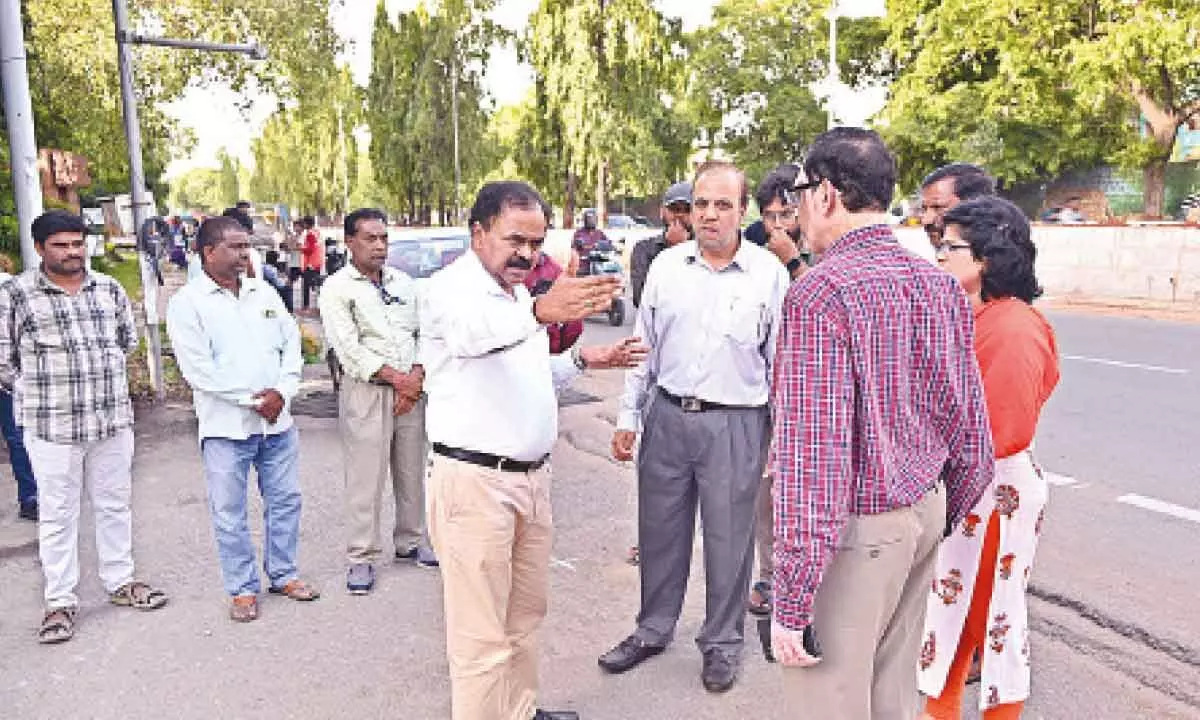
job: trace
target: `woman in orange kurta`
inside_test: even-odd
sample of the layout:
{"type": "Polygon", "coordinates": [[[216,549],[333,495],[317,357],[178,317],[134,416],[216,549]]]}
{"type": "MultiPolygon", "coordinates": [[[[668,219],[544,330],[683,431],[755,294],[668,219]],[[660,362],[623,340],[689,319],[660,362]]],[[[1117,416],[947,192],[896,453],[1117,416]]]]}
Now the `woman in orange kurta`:
{"type": "Polygon", "coordinates": [[[1030,453],[1040,411],[1060,378],[1054,333],[1046,320],[1030,303],[1041,294],[1033,271],[1036,253],[1024,213],[1007,201],[987,196],[959,205],[946,214],[944,242],[937,252],[939,264],[958,278],[972,301],[976,322],[975,348],[981,371],[997,461],[994,482],[965,520],[945,541],[939,551],[937,574],[929,596],[925,638],[919,665],[920,689],[929,697],[925,718],[955,720],[961,717],[963,691],[972,656],[978,651],[982,662],[981,708],[985,720],[1018,719],[1029,693],[1030,671],[1028,614],[1025,596],[1047,496],[1047,486],[1030,453]]]}

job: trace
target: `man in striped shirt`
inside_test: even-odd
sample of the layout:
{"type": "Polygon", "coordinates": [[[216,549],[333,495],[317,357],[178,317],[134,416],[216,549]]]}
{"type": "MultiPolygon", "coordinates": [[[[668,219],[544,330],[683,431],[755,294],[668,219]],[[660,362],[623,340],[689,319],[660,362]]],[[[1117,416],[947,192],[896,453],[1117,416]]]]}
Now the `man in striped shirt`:
{"type": "Polygon", "coordinates": [[[895,161],[876,133],[856,128],[839,128],[817,136],[794,188],[800,226],[821,261],[791,287],[785,299],[774,377],[775,568],[774,651],[783,664],[787,705],[810,716],[855,720],[917,717],[916,670],[925,605],[940,539],[971,508],[991,480],[993,456],[980,376],[973,351],[973,318],[966,296],[954,278],[902,248],[884,221],[895,183],[895,161]]]}

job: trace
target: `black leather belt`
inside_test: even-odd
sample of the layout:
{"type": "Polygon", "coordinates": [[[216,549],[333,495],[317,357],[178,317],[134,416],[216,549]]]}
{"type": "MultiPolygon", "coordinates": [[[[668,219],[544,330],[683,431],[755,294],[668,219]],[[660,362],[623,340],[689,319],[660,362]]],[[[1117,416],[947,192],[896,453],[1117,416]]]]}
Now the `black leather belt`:
{"type": "Polygon", "coordinates": [[[673,394],[659,386],[659,393],[666,399],[686,412],[703,412],[713,410],[746,409],[757,409],[763,406],[728,405],[707,401],[693,397],[684,397],[673,394]]]}
{"type": "Polygon", "coordinates": [[[442,456],[452,459],[504,472],[526,473],[539,470],[547,462],[545,457],[535,461],[521,461],[491,454],[452,447],[439,443],[433,443],[433,451],[442,456]]]}

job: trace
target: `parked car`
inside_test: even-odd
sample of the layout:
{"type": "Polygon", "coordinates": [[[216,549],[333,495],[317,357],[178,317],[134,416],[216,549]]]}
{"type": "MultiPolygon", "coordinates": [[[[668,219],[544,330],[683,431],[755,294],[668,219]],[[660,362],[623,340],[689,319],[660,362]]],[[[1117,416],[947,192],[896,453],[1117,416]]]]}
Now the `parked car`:
{"type": "Polygon", "coordinates": [[[389,239],[387,264],[404,272],[415,279],[425,279],[452,262],[468,250],[470,242],[470,236],[468,230],[461,228],[422,228],[418,229],[389,229],[389,239]]]}

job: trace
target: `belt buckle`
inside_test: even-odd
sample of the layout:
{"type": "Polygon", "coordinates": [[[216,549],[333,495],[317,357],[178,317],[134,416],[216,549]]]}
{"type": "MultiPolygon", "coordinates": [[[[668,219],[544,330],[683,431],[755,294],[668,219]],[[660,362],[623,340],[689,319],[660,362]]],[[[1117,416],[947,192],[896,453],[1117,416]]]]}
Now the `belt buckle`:
{"type": "Polygon", "coordinates": [[[680,405],[683,411],[688,412],[703,412],[703,401],[695,397],[680,397],[680,405]]]}

